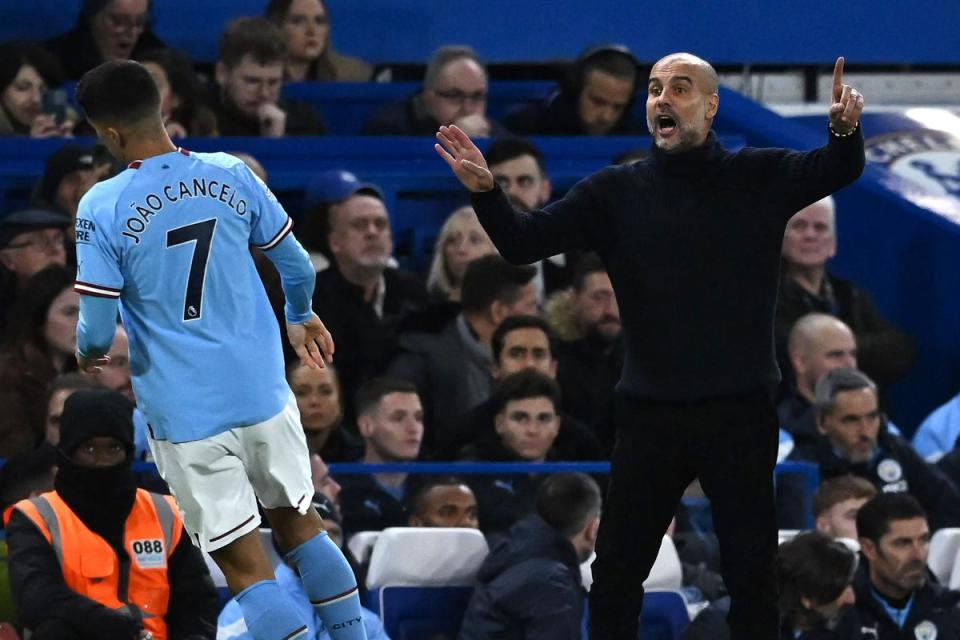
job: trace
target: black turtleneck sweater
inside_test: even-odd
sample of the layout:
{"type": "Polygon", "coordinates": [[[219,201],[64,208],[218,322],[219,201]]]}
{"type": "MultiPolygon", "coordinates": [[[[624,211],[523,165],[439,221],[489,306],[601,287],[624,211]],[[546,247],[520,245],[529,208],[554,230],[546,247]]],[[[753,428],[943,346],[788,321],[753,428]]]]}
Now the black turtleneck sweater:
{"type": "Polygon", "coordinates": [[[859,130],[845,139],[829,135],[828,145],[809,152],[747,148],[732,153],[723,148],[712,132],[704,144],[690,151],[668,154],[654,146],[652,156],[635,164],[607,168],[580,181],[561,199],[538,211],[516,212],[500,188],[471,195],[480,221],[506,260],[523,265],[574,249],[597,251],[608,269],[619,304],[625,343],[625,361],[618,391],[635,397],[673,402],[688,402],[773,388],[780,378],[774,355],[773,327],[782,240],[787,221],[795,212],[856,180],[864,166],[863,136],[859,130]]]}

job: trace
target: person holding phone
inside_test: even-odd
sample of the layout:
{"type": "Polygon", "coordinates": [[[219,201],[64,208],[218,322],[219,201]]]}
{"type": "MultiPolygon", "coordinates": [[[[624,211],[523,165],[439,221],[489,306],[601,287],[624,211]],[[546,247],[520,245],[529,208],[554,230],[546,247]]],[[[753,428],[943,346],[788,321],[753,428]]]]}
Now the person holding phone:
{"type": "Polygon", "coordinates": [[[57,60],[43,49],[35,45],[11,43],[0,47],[0,136],[29,136],[35,138],[72,137],[75,115],[68,107],[65,92],[49,89],[63,83],[63,73],[57,60]]]}

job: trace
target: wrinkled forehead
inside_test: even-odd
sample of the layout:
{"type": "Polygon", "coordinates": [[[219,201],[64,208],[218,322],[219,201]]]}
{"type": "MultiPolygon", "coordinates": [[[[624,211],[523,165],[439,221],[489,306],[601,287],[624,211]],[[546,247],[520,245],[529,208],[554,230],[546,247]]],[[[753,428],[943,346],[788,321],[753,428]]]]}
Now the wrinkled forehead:
{"type": "Polygon", "coordinates": [[[693,86],[705,92],[710,93],[716,92],[716,75],[711,65],[704,60],[688,54],[675,54],[666,57],[655,63],[651,70],[648,82],[652,84],[656,83],[664,86],[676,82],[688,82],[693,86]]]}

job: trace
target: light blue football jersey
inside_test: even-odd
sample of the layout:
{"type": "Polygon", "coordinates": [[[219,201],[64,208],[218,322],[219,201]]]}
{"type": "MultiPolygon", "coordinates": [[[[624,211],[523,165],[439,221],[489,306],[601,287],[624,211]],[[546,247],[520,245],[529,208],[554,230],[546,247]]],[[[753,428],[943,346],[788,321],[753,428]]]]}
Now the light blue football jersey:
{"type": "Polygon", "coordinates": [[[289,398],[277,322],[249,252],[249,244],[268,250],[285,239],[293,223],[267,187],[237,158],[223,153],[194,153],[180,150],[133,163],[116,177],[95,186],[81,200],[76,221],[78,266],[76,290],[83,295],[118,298],[121,318],[129,336],[131,376],[139,408],[145,415],[153,438],[175,442],[199,440],[235,427],[259,423],[279,413],[289,398]]]}

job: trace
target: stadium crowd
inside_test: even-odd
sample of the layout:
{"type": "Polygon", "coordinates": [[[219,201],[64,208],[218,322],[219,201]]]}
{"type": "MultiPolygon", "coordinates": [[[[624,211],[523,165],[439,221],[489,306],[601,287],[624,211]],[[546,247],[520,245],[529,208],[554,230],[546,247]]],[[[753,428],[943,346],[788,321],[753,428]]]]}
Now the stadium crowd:
{"type": "MultiPolygon", "coordinates": [[[[504,261],[469,206],[457,207],[439,228],[426,273],[400,268],[385,190],[344,169],[318,171],[305,191],[294,230],[317,269],[313,308],[337,341],[335,359],[326,369],[307,369],[288,351],[287,381],[297,402],[312,461],[317,503],[346,550],[362,585],[371,560],[348,546],[353,535],[395,527],[479,528],[491,549],[465,614],[461,638],[580,638],[585,597],[579,568],[592,553],[606,479],[603,475],[508,473],[451,477],[394,471],[330,476],[328,463],[608,461],[616,441],[611,405],[625,355],[619,308],[605,266],[596,254],[569,252],[523,267],[504,261]]],[[[236,603],[221,606],[198,550],[185,539],[163,481],[133,462],[150,462],[146,419],[136,409],[125,329],[118,325],[108,365],[94,375],[79,374],[75,359],[78,307],[75,243],[88,232],[76,219],[78,202],[93,185],[125,170],[98,144],[64,88],[103,61],[130,58],[143,62],[159,86],[163,122],[172,138],[231,136],[280,137],[324,135],[323,115],[308,103],[280,97],[287,82],[368,82],[389,77],[389,71],[339,53],[331,45],[332,22],[322,0],[269,0],[262,15],[235,19],[223,30],[214,66],[196,65],[151,32],[149,0],[85,0],[75,28],[44,43],[11,42],[0,46],[0,136],[66,139],[49,157],[28,205],[0,213],[0,459],[0,506],[4,513],[10,586],[0,584],[0,614],[36,638],[248,638],[236,603]],[[134,569],[128,589],[163,601],[137,605],[91,584],[130,570],[131,553],[137,567],[157,561],[168,568],[159,578],[134,569]],[[167,540],[162,550],[125,550],[124,534],[167,540]],[[94,570],[70,556],[92,548],[99,564],[94,570]]],[[[777,560],[785,638],[846,638],[946,637],[960,629],[960,593],[940,585],[925,565],[932,532],[960,526],[960,396],[918,425],[893,425],[885,416],[885,388],[909,375],[915,354],[913,339],[884,317],[865,290],[830,273],[829,262],[838,250],[834,201],[828,197],[796,213],[784,237],[775,340],[784,381],[776,391],[784,459],[817,463],[822,483],[811,504],[782,495],[780,522],[814,522],[816,530],[785,544],[777,560]],[[830,538],[859,541],[860,558],[830,538]]],[[[361,126],[365,136],[433,136],[439,126],[455,124],[473,137],[491,138],[486,157],[497,183],[519,210],[536,210],[557,197],[544,156],[527,136],[646,135],[646,125],[633,116],[646,68],[619,44],[596,47],[580,54],[548,100],[518,104],[501,123],[486,114],[490,77],[478,51],[453,43],[438,49],[425,65],[421,90],[400,103],[385,105],[361,126]]],[[[696,508],[682,506],[668,535],[679,553],[686,604],[707,607],[687,629],[686,638],[721,638],[728,604],[715,537],[696,508]]],[[[258,249],[250,249],[282,330],[283,294],[277,274],[258,249]]],[[[310,610],[294,569],[281,563],[276,568],[281,585],[310,610]]],[[[387,638],[378,616],[364,613],[368,638],[387,638]]],[[[270,178],[253,156],[237,153],[266,184],[270,178]]],[[[310,638],[328,637],[316,620],[310,638]]],[[[703,496],[695,482],[687,495],[703,496]]]]}

